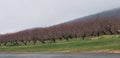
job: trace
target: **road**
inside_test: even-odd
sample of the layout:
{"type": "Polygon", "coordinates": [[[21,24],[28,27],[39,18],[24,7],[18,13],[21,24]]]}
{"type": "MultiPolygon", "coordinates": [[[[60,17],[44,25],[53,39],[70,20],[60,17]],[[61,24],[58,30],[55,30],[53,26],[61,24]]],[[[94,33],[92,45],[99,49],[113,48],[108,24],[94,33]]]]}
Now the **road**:
{"type": "Polygon", "coordinates": [[[22,54],[12,53],[0,53],[0,58],[120,58],[120,54],[112,54],[102,53],[98,53],[97,54],[95,53],[90,54],[92,53],[78,53],[80,54],[76,53],[75,54],[71,53],[28,53],[30,54],[26,53],[22,54]]]}

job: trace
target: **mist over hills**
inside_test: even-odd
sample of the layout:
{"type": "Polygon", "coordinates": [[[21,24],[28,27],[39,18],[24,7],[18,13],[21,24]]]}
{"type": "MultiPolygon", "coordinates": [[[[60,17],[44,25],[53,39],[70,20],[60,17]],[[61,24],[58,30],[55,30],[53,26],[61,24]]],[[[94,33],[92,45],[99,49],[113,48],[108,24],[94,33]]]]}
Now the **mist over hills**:
{"type": "MultiPolygon", "coordinates": [[[[120,8],[115,8],[115,9],[104,11],[103,11],[99,13],[86,16],[74,19],[70,21],[61,23],[56,25],[50,26],[50,27],[62,25],[65,24],[63,25],[68,24],[66,25],[73,23],[78,23],[78,22],[87,20],[101,18],[102,19],[106,17],[116,18],[120,18],[120,8]]],[[[29,31],[41,29],[43,27],[38,27],[36,28],[28,29],[22,31],[29,31]]],[[[1,33],[0,35],[2,35],[1,33]]]]}
{"type": "Polygon", "coordinates": [[[65,23],[72,23],[81,21],[81,20],[94,19],[107,17],[120,18],[120,8],[118,8],[114,9],[105,11],[95,14],[87,16],[80,18],[75,19],[71,21],[65,23]]]}

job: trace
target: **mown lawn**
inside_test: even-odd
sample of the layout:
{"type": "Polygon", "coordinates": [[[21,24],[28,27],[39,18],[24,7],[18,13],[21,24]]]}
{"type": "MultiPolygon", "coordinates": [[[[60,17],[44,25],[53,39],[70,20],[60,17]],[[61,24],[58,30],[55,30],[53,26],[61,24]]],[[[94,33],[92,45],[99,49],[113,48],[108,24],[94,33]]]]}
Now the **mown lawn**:
{"type": "Polygon", "coordinates": [[[57,40],[56,43],[46,42],[46,44],[43,44],[39,42],[35,45],[34,45],[31,43],[27,45],[24,45],[22,44],[18,46],[6,45],[8,46],[0,46],[0,52],[85,52],[97,50],[120,50],[120,35],[102,35],[104,36],[96,37],[89,37],[84,40],[83,40],[79,38],[70,39],[70,40],[68,43],[66,40],[62,40],[62,41],[57,40]]]}

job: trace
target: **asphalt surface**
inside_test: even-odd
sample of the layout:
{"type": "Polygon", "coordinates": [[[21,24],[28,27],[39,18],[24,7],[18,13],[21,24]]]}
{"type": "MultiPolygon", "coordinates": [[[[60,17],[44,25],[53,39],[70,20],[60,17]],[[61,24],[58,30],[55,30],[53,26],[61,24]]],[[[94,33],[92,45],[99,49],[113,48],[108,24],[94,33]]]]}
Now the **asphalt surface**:
{"type": "Polygon", "coordinates": [[[96,53],[98,54],[94,53],[26,53],[22,54],[14,53],[0,53],[0,58],[120,58],[120,54],[115,54],[101,53],[96,53]]]}

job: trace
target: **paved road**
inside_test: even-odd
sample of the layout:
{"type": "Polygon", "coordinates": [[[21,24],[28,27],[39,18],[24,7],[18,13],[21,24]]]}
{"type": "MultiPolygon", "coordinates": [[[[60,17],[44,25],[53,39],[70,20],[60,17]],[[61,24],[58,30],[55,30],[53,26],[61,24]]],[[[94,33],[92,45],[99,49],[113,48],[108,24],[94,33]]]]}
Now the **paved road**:
{"type": "Polygon", "coordinates": [[[102,53],[96,54],[88,54],[90,53],[86,54],[87,53],[83,54],[81,53],[79,54],[73,54],[59,53],[55,54],[57,53],[36,53],[22,54],[8,53],[0,53],[0,58],[120,58],[120,54],[106,54],[102,53]]]}

